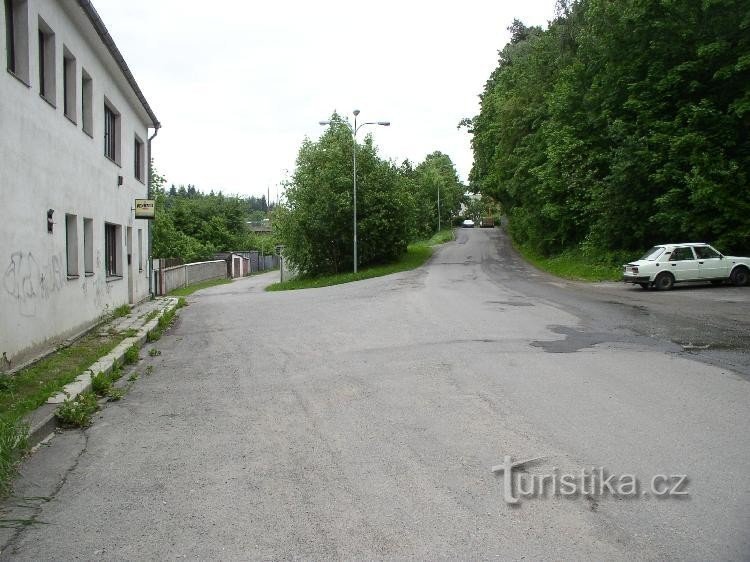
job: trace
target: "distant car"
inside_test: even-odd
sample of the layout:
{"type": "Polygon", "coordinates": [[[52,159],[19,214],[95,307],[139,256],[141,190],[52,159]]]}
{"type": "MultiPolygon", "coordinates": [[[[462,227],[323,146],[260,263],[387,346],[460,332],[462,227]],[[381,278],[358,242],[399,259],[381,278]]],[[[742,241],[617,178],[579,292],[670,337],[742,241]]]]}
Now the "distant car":
{"type": "Polygon", "coordinates": [[[744,257],[725,256],[707,243],[681,243],[679,244],[664,244],[653,247],[640,259],[624,265],[623,280],[628,283],[638,284],[645,289],[653,286],[660,290],[669,290],[677,283],[691,281],[707,281],[713,284],[720,284],[727,280],[738,286],[747,285],[750,277],[750,258],[744,257]]]}
{"type": "Polygon", "coordinates": [[[467,219],[463,221],[462,226],[464,228],[474,228],[475,224],[473,220],[469,219],[467,219]]]}

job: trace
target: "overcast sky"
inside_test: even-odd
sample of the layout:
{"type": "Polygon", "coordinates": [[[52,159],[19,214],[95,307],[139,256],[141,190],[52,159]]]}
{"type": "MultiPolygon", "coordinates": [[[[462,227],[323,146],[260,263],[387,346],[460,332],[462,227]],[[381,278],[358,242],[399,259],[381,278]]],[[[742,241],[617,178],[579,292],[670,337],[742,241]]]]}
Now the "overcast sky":
{"type": "Polygon", "coordinates": [[[194,184],[203,191],[262,195],[270,188],[272,201],[287,169],[292,174],[296,156],[304,137],[316,138],[323,132],[317,122],[328,118],[334,110],[350,116],[353,109],[361,109],[360,120],[391,120],[391,127],[370,127],[381,156],[401,162],[405,157],[416,163],[436,149],[448,154],[456,165],[460,178],[466,182],[471,166],[470,136],[456,123],[478,113],[478,95],[497,62],[497,52],[508,40],[507,28],[516,17],[528,25],[544,25],[553,17],[555,0],[455,0],[451,2],[378,0],[369,2],[328,0],[225,1],[169,0],[93,0],[163,127],[152,146],[156,167],[172,184],[194,184]]]}

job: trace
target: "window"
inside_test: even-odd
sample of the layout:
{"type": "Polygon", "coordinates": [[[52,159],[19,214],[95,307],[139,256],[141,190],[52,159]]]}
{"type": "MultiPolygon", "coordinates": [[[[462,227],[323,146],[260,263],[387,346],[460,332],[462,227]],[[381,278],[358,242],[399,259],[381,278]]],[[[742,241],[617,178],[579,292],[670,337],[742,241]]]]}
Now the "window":
{"type": "Polygon", "coordinates": [[[136,136],[134,143],[134,175],[139,181],[144,182],[144,151],[144,143],[136,136]]]}
{"type": "Polygon", "coordinates": [[[67,268],[67,276],[70,278],[78,278],[78,252],[77,219],[77,215],[65,214],[66,232],[66,246],[67,268]]]}
{"type": "Polygon", "coordinates": [[[695,260],[692,249],[689,247],[679,247],[674,249],[668,261],[678,261],[695,260]]]}
{"type": "Polygon", "coordinates": [[[84,271],[86,276],[90,276],[94,275],[93,256],[93,220],[89,218],[84,218],[83,221],[84,255],[84,271]]]}
{"type": "Polygon", "coordinates": [[[698,259],[718,259],[721,255],[715,250],[711,247],[707,246],[695,246],[693,248],[695,252],[698,259]]]}
{"type": "Polygon", "coordinates": [[[26,0],[4,0],[5,8],[6,42],[7,66],[8,71],[28,85],[29,76],[28,33],[28,9],[26,0]]]}
{"type": "Polygon", "coordinates": [[[143,272],[143,233],[142,229],[138,229],[138,260],[139,272],[143,272]]]}
{"type": "Polygon", "coordinates": [[[39,17],[38,38],[39,72],[39,87],[40,95],[51,104],[55,106],[56,100],[56,85],[55,81],[56,77],[55,66],[55,34],[43,20],[39,17]]]}
{"type": "Polygon", "coordinates": [[[120,245],[121,231],[121,227],[115,224],[105,223],[105,269],[107,277],[117,277],[121,276],[121,268],[120,264],[121,252],[120,245]]]}
{"type": "Polygon", "coordinates": [[[120,122],[119,114],[105,101],[104,110],[104,150],[105,156],[116,163],[120,164],[119,120],[120,122]]]}
{"type": "Polygon", "coordinates": [[[92,80],[88,73],[82,68],[81,90],[82,94],[81,112],[82,118],[82,128],[84,132],[93,137],[92,116],[92,111],[93,89],[92,80]]]}
{"type": "Polygon", "coordinates": [[[66,47],[63,47],[63,92],[64,96],[63,105],[63,109],[65,116],[69,118],[73,123],[77,123],[77,117],[76,112],[77,106],[76,102],[77,92],[76,67],[76,58],[70,53],[66,47]]]}

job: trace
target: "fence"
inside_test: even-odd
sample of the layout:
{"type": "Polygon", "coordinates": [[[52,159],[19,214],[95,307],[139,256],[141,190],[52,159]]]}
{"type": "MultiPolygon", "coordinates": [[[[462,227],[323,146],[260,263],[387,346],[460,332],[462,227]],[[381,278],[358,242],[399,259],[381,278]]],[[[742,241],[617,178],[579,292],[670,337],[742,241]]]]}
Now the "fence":
{"type": "Polygon", "coordinates": [[[204,281],[215,279],[223,279],[227,277],[227,263],[223,260],[217,260],[213,261],[200,262],[170,267],[154,271],[156,294],[160,295],[164,295],[176,289],[204,281]]]}

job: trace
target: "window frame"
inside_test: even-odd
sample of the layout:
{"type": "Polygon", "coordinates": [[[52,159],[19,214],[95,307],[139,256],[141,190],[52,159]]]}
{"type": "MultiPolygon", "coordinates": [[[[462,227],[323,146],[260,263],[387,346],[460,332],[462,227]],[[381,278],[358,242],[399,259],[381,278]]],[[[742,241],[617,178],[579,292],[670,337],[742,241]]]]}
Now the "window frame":
{"type": "Polygon", "coordinates": [[[77,62],[76,58],[64,44],[63,47],[63,113],[71,122],[77,125],[77,62]]]}
{"type": "Polygon", "coordinates": [[[121,255],[121,226],[114,223],[104,222],[105,232],[104,240],[105,244],[105,258],[104,262],[105,268],[105,275],[108,280],[112,280],[122,278],[121,255]]]}
{"type": "Polygon", "coordinates": [[[78,228],[77,215],[65,213],[65,220],[66,248],[66,265],[67,279],[79,279],[78,238],[78,228]]]}
{"type": "Polygon", "coordinates": [[[56,108],[56,44],[55,33],[43,19],[39,16],[38,21],[38,65],[39,93],[42,98],[52,106],[56,108]]]}
{"type": "Polygon", "coordinates": [[[134,142],[134,175],[136,179],[142,183],[145,183],[144,156],[144,143],[137,134],[135,135],[134,142]]]}
{"type": "Polygon", "coordinates": [[[120,133],[120,114],[109,101],[105,99],[104,104],[104,156],[116,164],[120,165],[121,148],[120,133]]]}
{"type": "Polygon", "coordinates": [[[93,138],[93,79],[82,66],[81,71],[81,113],[82,129],[84,133],[93,138]]]}
{"type": "Polygon", "coordinates": [[[94,243],[94,238],[93,219],[84,217],[83,220],[83,231],[84,253],[84,273],[86,277],[92,276],[95,274],[94,267],[93,251],[94,243]]]}
{"type": "Polygon", "coordinates": [[[6,44],[6,66],[8,73],[30,88],[29,69],[29,39],[28,0],[4,0],[6,44]]]}

